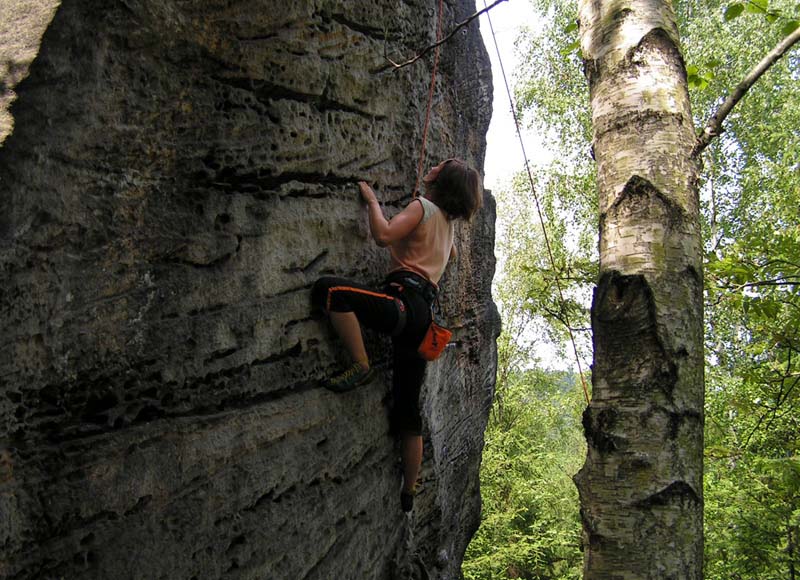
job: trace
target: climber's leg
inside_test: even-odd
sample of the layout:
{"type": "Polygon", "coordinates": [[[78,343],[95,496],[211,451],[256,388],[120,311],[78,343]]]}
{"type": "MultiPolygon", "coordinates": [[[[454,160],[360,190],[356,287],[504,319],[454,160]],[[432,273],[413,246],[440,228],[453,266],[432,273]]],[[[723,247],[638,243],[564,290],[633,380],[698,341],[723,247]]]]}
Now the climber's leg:
{"type": "Polygon", "coordinates": [[[405,306],[402,301],[395,296],[376,290],[369,286],[338,277],[323,277],[316,282],[312,290],[312,299],[315,306],[327,313],[354,313],[359,324],[384,334],[395,335],[401,331],[405,322],[405,306]]]}
{"type": "Polygon", "coordinates": [[[421,435],[404,434],[402,438],[401,447],[401,454],[402,458],[404,479],[402,488],[404,493],[414,494],[417,480],[419,475],[423,452],[423,443],[421,435]]]}
{"type": "Polygon", "coordinates": [[[413,508],[414,498],[416,494],[416,485],[419,475],[422,460],[423,450],[423,443],[421,435],[409,434],[404,434],[401,441],[401,455],[403,470],[403,485],[400,496],[401,503],[401,507],[404,512],[410,512],[413,508]]]}
{"type": "Polygon", "coordinates": [[[333,311],[329,313],[331,322],[336,332],[343,342],[353,361],[360,364],[366,371],[370,366],[364,343],[361,328],[356,315],[352,312],[337,312],[333,311]]]}
{"type": "Polygon", "coordinates": [[[401,455],[403,474],[403,484],[400,498],[402,510],[411,511],[421,466],[423,450],[422,433],[422,421],[419,400],[421,386],[423,382],[426,365],[426,361],[417,355],[416,350],[399,340],[395,340],[394,347],[393,376],[393,394],[394,404],[392,416],[393,429],[400,435],[401,455]]]}
{"type": "Polygon", "coordinates": [[[327,380],[325,386],[334,391],[343,392],[368,381],[372,375],[361,331],[361,324],[383,333],[396,334],[405,322],[405,306],[398,298],[375,290],[368,286],[342,278],[324,277],[316,282],[312,291],[312,299],[315,305],[330,315],[333,327],[342,340],[354,364],[342,372],[327,380]]]}

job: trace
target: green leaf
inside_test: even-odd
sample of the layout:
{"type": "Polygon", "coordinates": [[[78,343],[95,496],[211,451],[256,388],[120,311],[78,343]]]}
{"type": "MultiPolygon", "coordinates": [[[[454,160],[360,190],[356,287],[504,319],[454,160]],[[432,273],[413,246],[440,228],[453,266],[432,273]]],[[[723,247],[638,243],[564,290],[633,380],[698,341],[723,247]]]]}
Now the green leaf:
{"type": "Polygon", "coordinates": [[[708,81],[704,78],[696,74],[692,74],[694,75],[689,75],[687,79],[690,87],[696,88],[700,90],[704,90],[708,85],[708,81]]]}
{"type": "Polygon", "coordinates": [[[791,20],[782,27],[781,32],[784,36],[787,36],[796,30],[800,25],[800,21],[796,20],[791,20]]]}
{"type": "Polygon", "coordinates": [[[744,5],[740,3],[735,3],[728,6],[724,14],[724,20],[727,22],[732,20],[742,14],[744,10],[744,5]]]}
{"type": "Polygon", "coordinates": [[[725,446],[718,445],[707,446],[705,452],[706,456],[711,458],[724,457],[729,457],[733,452],[730,448],[725,446]]]}
{"type": "Polygon", "coordinates": [[[573,20],[564,30],[564,33],[568,34],[573,32],[577,30],[579,25],[577,20],[573,20]]]}
{"type": "Polygon", "coordinates": [[[695,76],[697,76],[699,70],[697,66],[689,64],[686,68],[687,75],[690,77],[695,76]]]}
{"type": "Polygon", "coordinates": [[[759,14],[763,14],[767,13],[768,5],[768,0],[747,0],[745,5],[745,9],[748,13],[759,14]]]}
{"type": "Polygon", "coordinates": [[[580,47],[580,41],[576,40],[568,45],[560,51],[563,56],[567,56],[577,51],[580,47]]]}
{"type": "Polygon", "coordinates": [[[707,68],[712,69],[717,67],[720,66],[721,63],[722,62],[716,59],[712,59],[712,60],[707,61],[704,66],[707,68]]]}
{"type": "Polygon", "coordinates": [[[780,310],[779,305],[772,301],[764,301],[761,305],[761,311],[764,316],[769,319],[774,319],[778,314],[780,310]]]}

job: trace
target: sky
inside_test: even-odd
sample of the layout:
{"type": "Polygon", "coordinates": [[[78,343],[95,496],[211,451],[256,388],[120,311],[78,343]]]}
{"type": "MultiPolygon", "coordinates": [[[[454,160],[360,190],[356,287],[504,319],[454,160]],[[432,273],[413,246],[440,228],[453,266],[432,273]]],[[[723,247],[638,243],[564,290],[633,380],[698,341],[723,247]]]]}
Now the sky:
{"type": "MultiPolygon", "coordinates": [[[[493,103],[493,114],[487,137],[487,149],[484,167],[484,186],[496,194],[510,181],[514,174],[524,169],[524,160],[517,135],[509,100],[486,13],[480,17],[480,29],[491,60],[494,90],[493,103]]],[[[508,81],[513,94],[515,79],[514,75],[519,63],[514,45],[515,40],[523,28],[536,29],[538,19],[529,0],[508,0],[494,8],[489,12],[508,81]]],[[[565,357],[561,356],[553,345],[544,340],[534,340],[534,351],[540,365],[553,369],[563,370],[577,368],[570,354],[565,357]]],[[[534,130],[525,130],[523,125],[522,137],[531,166],[549,162],[553,158],[545,149],[541,139],[534,130]]],[[[502,274],[503,256],[499,255],[497,247],[498,268],[495,277],[495,284],[502,274]]],[[[481,10],[484,6],[483,0],[476,0],[476,9],[481,10]]],[[[502,235],[502,224],[498,221],[498,234],[502,235]]]]}
{"type": "MultiPolygon", "coordinates": [[[[524,163],[511,112],[510,106],[487,17],[490,16],[506,73],[512,92],[515,80],[513,71],[517,70],[518,59],[514,46],[514,42],[522,27],[534,27],[536,22],[535,13],[528,0],[507,0],[480,17],[480,29],[491,60],[494,90],[493,115],[487,136],[487,151],[484,169],[485,170],[484,185],[488,189],[497,191],[504,182],[508,182],[514,173],[524,168],[524,163]]],[[[541,150],[541,143],[533,131],[523,131],[523,138],[529,158],[536,152],[541,150]]],[[[476,7],[479,11],[485,6],[482,0],[476,0],[476,7]]]]}

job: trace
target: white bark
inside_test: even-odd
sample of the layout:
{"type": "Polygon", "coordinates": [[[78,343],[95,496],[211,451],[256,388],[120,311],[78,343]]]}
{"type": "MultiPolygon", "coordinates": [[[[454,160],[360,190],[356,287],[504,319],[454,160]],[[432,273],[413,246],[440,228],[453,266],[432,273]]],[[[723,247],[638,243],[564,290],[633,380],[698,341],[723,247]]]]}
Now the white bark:
{"type": "Polygon", "coordinates": [[[594,341],[593,400],[583,417],[588,445],[587,462],[575,479],[580,491],[584,526],[585,578],[702,578],[702,453],[703,385],[701,248],[698,220],[697,168],[691,156],[695,141],[685,76],[671,4],[656,0],[579,0],[581,42],[590,89],[598,177],[600,220],[600,278],[592,309],[594,341]]]}

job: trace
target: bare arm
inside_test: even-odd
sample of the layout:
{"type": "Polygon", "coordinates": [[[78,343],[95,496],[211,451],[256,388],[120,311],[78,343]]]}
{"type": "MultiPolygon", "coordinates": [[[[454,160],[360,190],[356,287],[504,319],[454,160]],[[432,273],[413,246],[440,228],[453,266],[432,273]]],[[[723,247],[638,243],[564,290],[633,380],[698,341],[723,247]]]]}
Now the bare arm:
{"type": "Polygon", "coordinates": [[[379,246],[386,246],[409,235],[421,221],[424,213],[421,203],[411,203],[401,212],[390,220],[386,220],[373,190],[369,185],[362,181],[359,185],[361,195],[368,205],[368,211],[370,230],[373,237],[379,246]]]}

